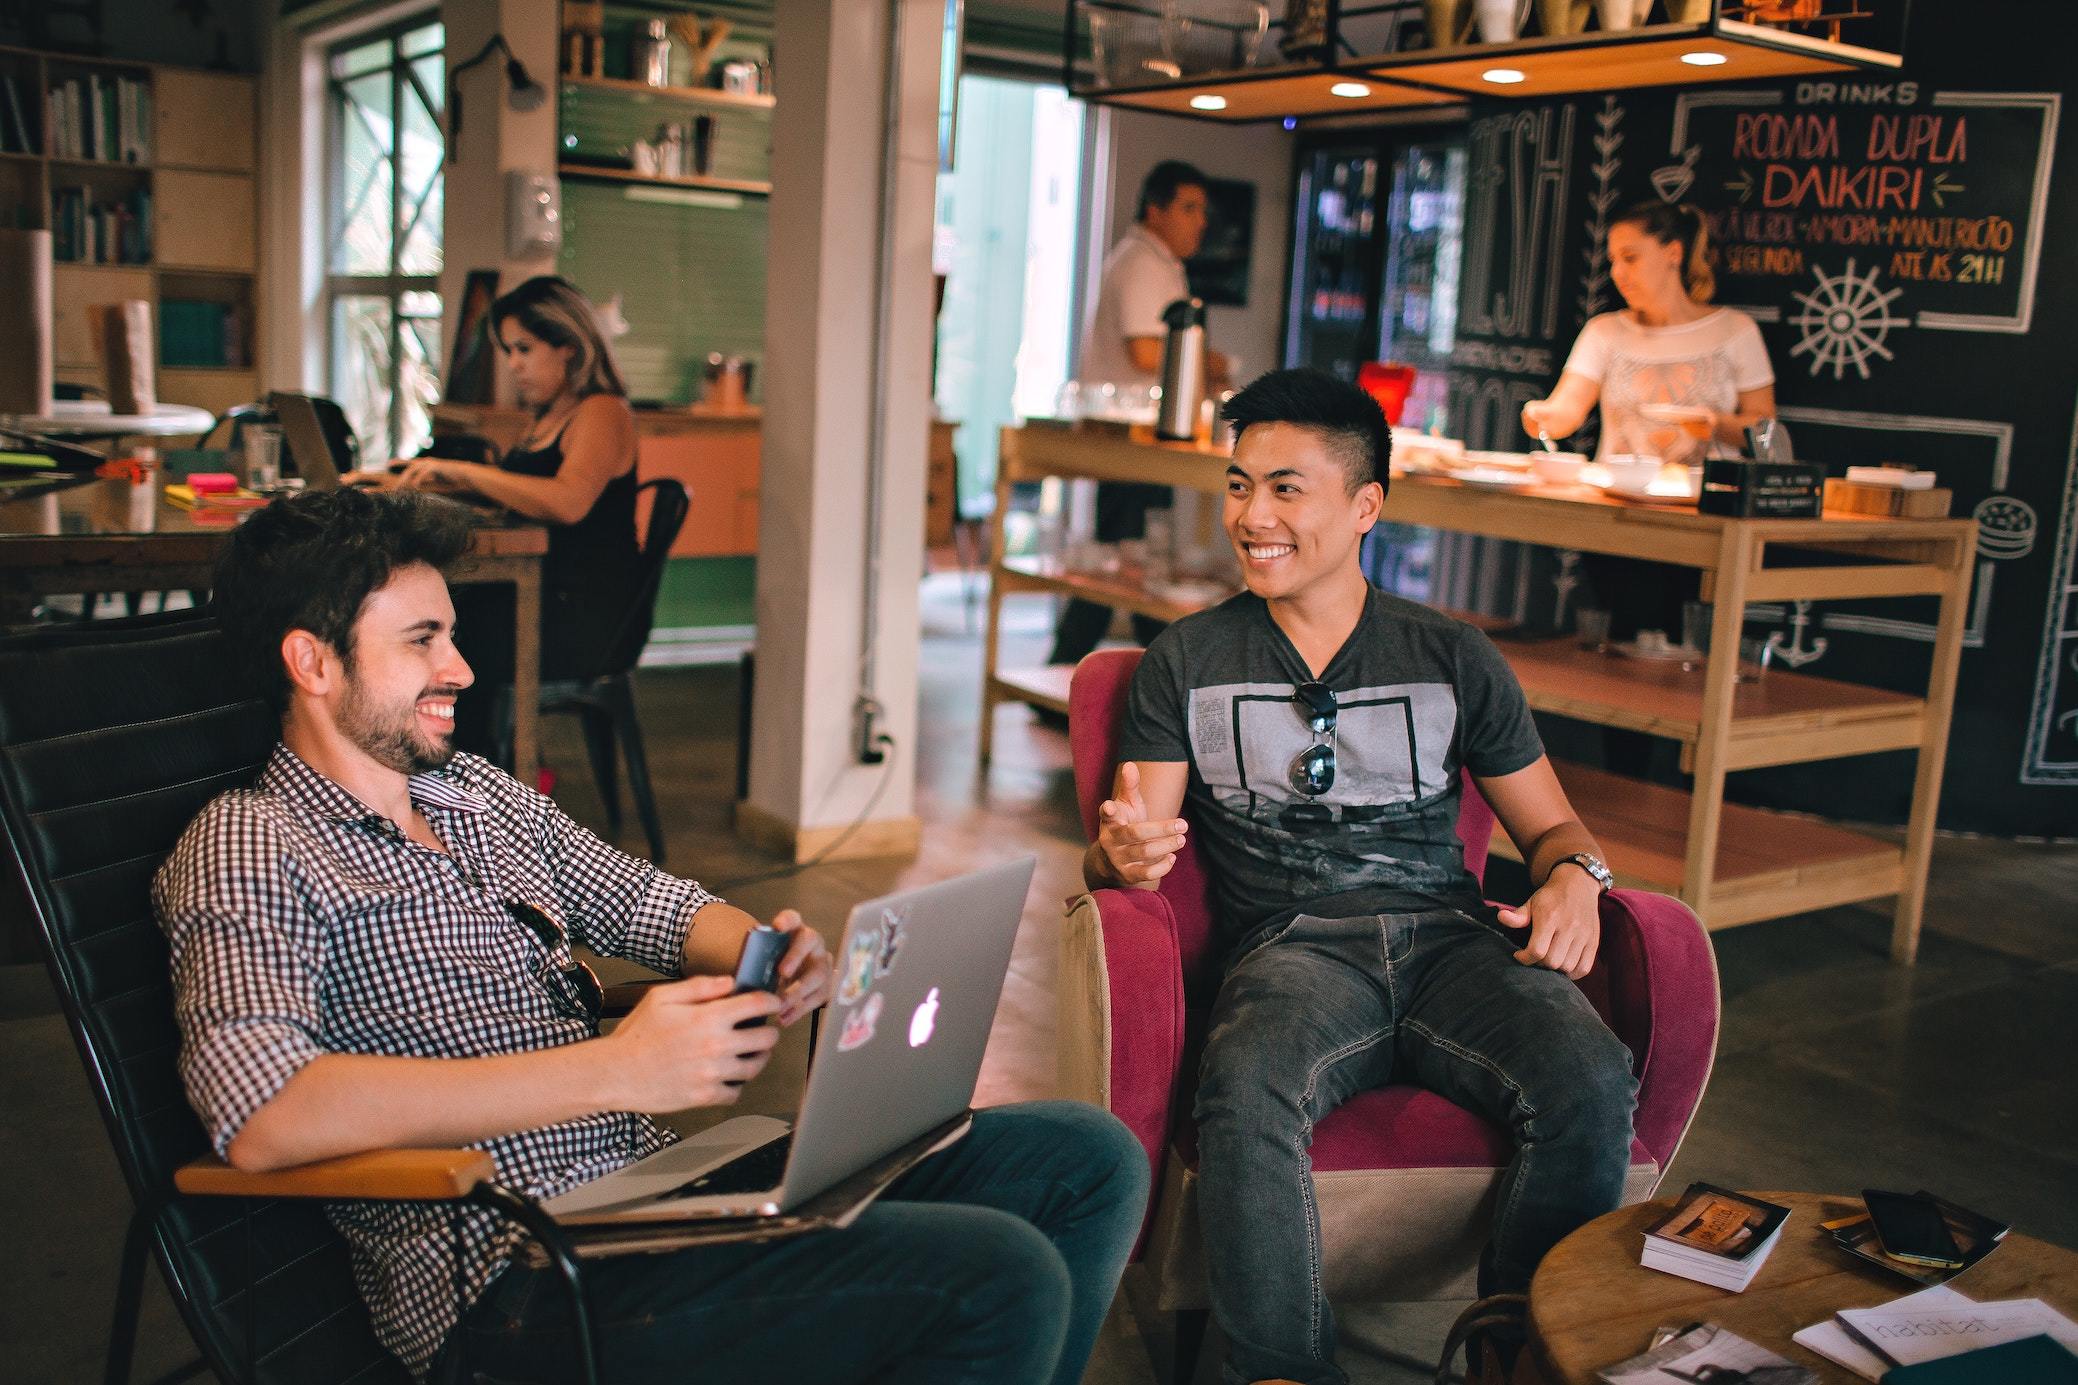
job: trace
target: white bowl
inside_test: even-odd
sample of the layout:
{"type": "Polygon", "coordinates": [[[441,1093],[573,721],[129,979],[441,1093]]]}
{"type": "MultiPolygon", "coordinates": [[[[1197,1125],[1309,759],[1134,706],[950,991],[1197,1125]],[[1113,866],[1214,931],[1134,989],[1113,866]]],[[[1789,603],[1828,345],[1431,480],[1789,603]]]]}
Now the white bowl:
{"type": "Polygon", "coordinates": [[[1603,458],[1601,464],[1608,474],[1608,485],[1611,490],[1642,492],[1659,474],[1664,460],[1656,454],[1612,454],[1603,458]]]}
{"type": "Polygon", "coordinates": [[[1540,481],[1556,485],[1569,485],[1577,482],[1588,461],[1584,454],[1560,452],[1536,452],[1530,454],[1532,470],[1540,481]]]}
{"type": "Polygon", "coordinates": [[[1531,455],[1521,452],[1466,450],[1463,454],[1463,463],[1468,466],[1505,468],[1520,471],[1527,471],[1531,465],[1531,455]]]}

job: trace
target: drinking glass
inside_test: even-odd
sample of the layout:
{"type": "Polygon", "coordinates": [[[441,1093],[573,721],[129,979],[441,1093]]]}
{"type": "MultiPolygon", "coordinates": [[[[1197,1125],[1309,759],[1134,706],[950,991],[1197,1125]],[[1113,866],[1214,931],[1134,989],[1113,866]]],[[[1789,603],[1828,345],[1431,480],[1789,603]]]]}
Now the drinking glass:
{"type": "Polygon", "coordinates": [[[1709,653],[1712,625],[1713,605],[1697,600],[1684,602],[1683,609],[1682,642],[1684,647],[1705,654],[1709,653]]]}
{"type": "Polygon", "coordinates": [[[1600,649],[1607,644],[1610,631],[1611,613],[1606,609],[1581,606],[1574,609],[1577,636],[1582,647],[1600,649]]]}
{"type": "Polygon", "coordinates": [[[253,490],[272,489],[280,484],[280,458],[282,435],[279,429],[270,426],[252,425],[243,431],[246,488],[253,490]]]}

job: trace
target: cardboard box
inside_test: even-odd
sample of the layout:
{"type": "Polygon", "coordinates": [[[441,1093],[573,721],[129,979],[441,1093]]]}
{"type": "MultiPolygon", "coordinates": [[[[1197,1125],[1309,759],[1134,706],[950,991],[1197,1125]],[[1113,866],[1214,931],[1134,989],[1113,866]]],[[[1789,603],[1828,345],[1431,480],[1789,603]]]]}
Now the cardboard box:
{"type": "Polygon", "coordinates": [[[1815,518],[1820,515],[1825,477],[1823,466],[1811,463],[1762,463],[1741,459],[1705,460],[1697,505],[1699,512],[1742,518],[1815,518]]]}

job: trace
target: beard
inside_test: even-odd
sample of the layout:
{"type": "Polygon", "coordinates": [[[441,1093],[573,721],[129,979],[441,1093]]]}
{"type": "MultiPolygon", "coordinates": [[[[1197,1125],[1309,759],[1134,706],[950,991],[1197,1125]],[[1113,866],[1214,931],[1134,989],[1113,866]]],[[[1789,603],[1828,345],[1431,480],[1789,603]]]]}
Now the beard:
{"type": "MultiPolygon", "coordinates": [[[[356,746],[385,767],[407,776],[426,773],[445,767],[456,753],[451,734],[444,737],[428,734],[417,722],[416,699],[401,705],[384,706],[371,697],[349,665],[346,692],[339,709],[339,730],[356,746]]],[[[461,689],[446,687],[429,690],[420,697],[457,694],[461,689]]]]}

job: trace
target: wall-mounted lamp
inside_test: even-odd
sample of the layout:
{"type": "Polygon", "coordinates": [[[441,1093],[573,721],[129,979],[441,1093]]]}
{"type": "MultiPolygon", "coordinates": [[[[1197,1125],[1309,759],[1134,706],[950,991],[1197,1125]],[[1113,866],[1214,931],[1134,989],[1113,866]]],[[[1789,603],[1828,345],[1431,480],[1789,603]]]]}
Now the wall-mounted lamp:
{"type": "Polygon", "coordinates": [[[507,101],[514,112],[525,113],[540,109],[548,97],[548,90],[533,78],[512,51],[502,33],[493,36],[475,55],[449,70],[447,102],[449,126],[446,148],[448,161],[452,161],[459,142],[463,119],[463,104],[458,78],[464,73],[488,60],[494,52],[503,52],[508,86],[507,101]]]}

